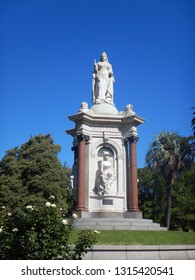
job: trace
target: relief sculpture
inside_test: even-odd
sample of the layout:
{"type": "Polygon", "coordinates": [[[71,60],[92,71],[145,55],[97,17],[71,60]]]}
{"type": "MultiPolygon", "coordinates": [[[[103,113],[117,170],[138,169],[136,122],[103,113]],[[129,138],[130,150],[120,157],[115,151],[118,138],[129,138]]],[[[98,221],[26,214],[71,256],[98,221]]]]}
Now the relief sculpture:
{"type": "Polygon", "coordinates": [[[96,181],[95,192],[98,196],[102,196],[111,192],[112,192],[112,188],[113,184],[116,179],[116,176],[115,171],[110,160],[109,159],[109,153],[108,151],[104,151],[103,154],[103,160],[99,162],[99,167],[96,173],[96,181]]]}

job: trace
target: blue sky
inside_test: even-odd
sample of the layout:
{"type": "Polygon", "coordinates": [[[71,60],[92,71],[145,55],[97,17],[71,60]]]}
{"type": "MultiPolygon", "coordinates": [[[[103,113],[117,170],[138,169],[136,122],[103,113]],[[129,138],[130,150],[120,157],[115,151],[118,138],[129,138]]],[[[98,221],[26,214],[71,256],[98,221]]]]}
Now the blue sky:
{"type": "Polygon", "coordinates": [[[154,136],[163,130],[169,131],[175,130],[182,136],[192,135],[191,126],[192,112],[191,107],[195,105],[195,1],[187,0],[102,0],[97,1],[61,0],[27,0],[22,1],[0,0],[0,7],[0,107],[1,114],[0,159],[4,156],[6,150],[22,144],[32,136],[50,133],[56,143],[62,147],[59,157],[62,163],[66,161],[69,166],[73,164],[72,143],[71,136],[66,134],[65,130],[72,128],[74,124],[67,117],[78,112],[82,101],[86,101],[91,108],[91,81],[94,57],[98,62],[102,51],[106,51],[115,75],[115,91],[114,102],[119,111],[124,110],[127,103],[133,104],[135,112],[145,119],[145,124],[138,127],[139,139],[137,146],[137,161],[140,168],[145,165],[145,155],[154,136]]]}

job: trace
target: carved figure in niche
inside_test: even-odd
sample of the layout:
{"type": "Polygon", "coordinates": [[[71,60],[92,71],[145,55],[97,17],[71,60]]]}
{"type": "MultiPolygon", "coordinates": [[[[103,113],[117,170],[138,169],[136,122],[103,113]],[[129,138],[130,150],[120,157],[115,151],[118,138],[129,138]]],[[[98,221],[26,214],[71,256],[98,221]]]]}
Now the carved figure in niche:
{"type": "Polygon", "coordinates": [[[116,177],[115,172],[110,161],[109,160],[109,152],[105,151],[104,152],[104,157],[101,163],[100,175],[100,179],[99,183],[98,190],[97,194],[100,196],[103,196],[104,194],[108,194],[111,190],[114,180],[115,182],[116,177]]]}
{"type": "Polygon", "coordinates": [[[113,97],[114,89],[113,91],[114,76],[112,68],[112,66],[108,61],[107,55],[104,51],[101,55],[100,62],[96,63],[96,60],[94,60],[94,69],[92,83],[92,104],[108,103],[114,105],[113,101],[113,97]]]}

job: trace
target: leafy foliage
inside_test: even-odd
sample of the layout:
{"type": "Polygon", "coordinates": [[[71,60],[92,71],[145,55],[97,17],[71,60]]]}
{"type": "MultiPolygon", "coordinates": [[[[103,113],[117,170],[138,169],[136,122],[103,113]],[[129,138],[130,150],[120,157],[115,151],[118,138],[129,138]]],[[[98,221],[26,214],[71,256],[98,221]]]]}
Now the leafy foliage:
{"type": "Polygon", "coordinates": [[[190,168],[194,158],[194,147],[191,142],[192,142],[191,137],[187,138],[181,137],[173,131],[169,132],[164,131],[157,135],[154,140],[151,144],[148,152],[146,156],[146,162],[149,168],[159,169],[164,178],[166,185],[166,225],[169,230],[170,225],[171,207],[171,189],[176,180],[179,176],[182,171],[190,168]]]}
{"type": "Polygon", "coordinates": [[[51,196],[52,201],[47,201],[44,205],[38,206],[27,205],[23,211],[19,208],[12,210],[3,207],[0,213],[0,235],[1,239],[0,248],[0,259],[18,260],[23,259],[33,260],[40,259],[44,260],[57,259],[64,259],[68,260],[81,259],[89,247],[96,242],[98,232],[89,230],[81,230],[75,243],[76,244],[70,244],[70,238],[74,229],[74,220],[77,216],[73,214],[72,218],[67,218],[65,213],[62,208],[56,206],[53,202],[54,196],[51,196]]]}
{"type": "MultiPolygon", "coordinates": [[[[185,231],[195,230],[195,165],[193,164],[191,169],[185,171],[181,173],[179,177],[173,185],[171,191],[172,202],[171,213],[171,218],[170,229],[181,229],[185,231]]],[[[154,221],[159,223],[163,226],[167,225],[166,224],[166,200],[165,181],[160,171],[156,169],[157,170],[146,168],[138,169],[139,187],[139,207],[143,214],[144,218],[152,219],[154,221]]]]}
{"type": "Polygon", "coordinates": [[[139,187],[139,208],[143,213],[144,218],[152,219],[154,221],[161,224],[163,226],[165,226],[165,217],[166,201],[165,196],[166,198],[165,187],[164,189],[165,182],[163,177],[159,170],[152,170],[147,167],[140,169],[138,169],[139,187]]]}
{"type": "Polygon", "coordinates": [[[65,209],[71,208],[71,190],[69,187],[69,181],[68,177],[70,173],[70,169],[62,166],[56,154],[60,151],[60,146],[56,145],[50,135],[38,135],[31,138],[20,147],[16,147],[6,152],[6,154],[0,163],[0,206],[7,206],[12,208],[21,207],[31,204],[38,205],[36,206],[43,204],[50,195],[55,192],[56,199],[60,206],[65,209]]]}
{"type": "Polygon", "coordinates": [[[91,246],[96,241],[97,233],[89,230],[83,230],[79,232],[78,237],[74,245],[70,243],[70,237],[75,230],[74,225],[75,213],[71,219],[70,214],[72,210],[72,190],[69,186],[69,181],[70,169],[66,166],[62,166],[56,154],[60,151],[60,146],[56,145],[50,135],[38,135],[31,138],[20,147],[16,147],[8,151],[0,163],[0,236],[1,240],[0,247],[0,259],[81,259],[87,248],[91,246]],[[53,201],[55,197],[55,204],[53,201]]]}
{"type": "Polygon", "coordinates": [[[195,165],[194,163],[191,169],[186,171],[187,172],[183,172],[177,181],[173,186],[172,195],[172,216],[171,227],[174,228],[182,228],[184,231],[195,230],[195,165]]]}
{"type": "Polygon", "coordinates": [[[193,115],[193,117],[191,123],[193,134],[195,137],[195,106],[191,108],[194,110],[193,115]]]}

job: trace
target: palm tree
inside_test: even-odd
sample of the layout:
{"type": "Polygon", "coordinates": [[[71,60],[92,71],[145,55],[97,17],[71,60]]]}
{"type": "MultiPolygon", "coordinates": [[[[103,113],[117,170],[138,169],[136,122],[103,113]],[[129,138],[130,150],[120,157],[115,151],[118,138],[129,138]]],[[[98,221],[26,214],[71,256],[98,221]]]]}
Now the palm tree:
{"type": "Polygon", "coordinates": [[[175,181],[181,171],[190,166],[193,159],[191,153],[191,149],[189,149],[189,143],[188,138],[181,138],[175,131],[169,132],[164,131],[157,135],[154,139],[150,146],[149,150],[146,155],[146,164],[151,168],[159,168],[161,172],[165,179],[166,185],[166,225],[168,229],[170,228],[171,206],[171,188],[175,181]]]}
{"type": "Polygon", "coordinates": [[[195,106],[191,108],[194,110],[193,114],[194,116],[194,117],[193,117],[191,122],[192,130],[195,137],[195,135],[195,106]]]}

